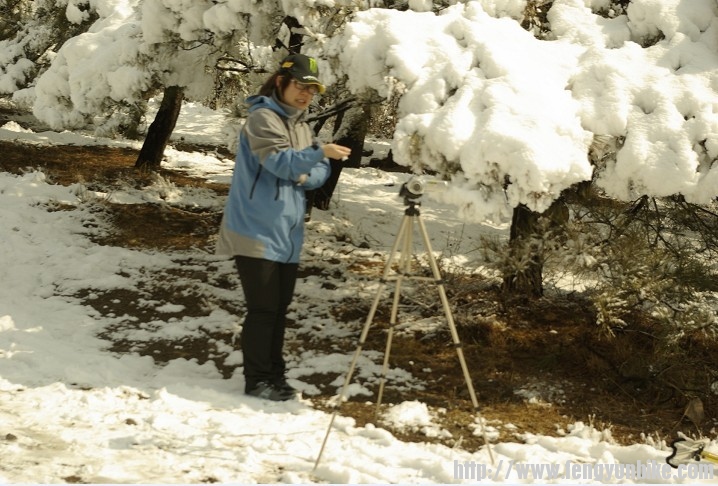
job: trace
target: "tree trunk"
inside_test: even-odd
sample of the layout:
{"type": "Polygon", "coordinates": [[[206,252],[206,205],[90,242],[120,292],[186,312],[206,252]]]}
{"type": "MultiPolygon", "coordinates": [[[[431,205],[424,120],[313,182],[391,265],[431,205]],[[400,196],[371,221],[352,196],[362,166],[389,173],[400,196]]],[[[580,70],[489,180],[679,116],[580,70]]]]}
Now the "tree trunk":
{"type": "Polygon", "coordinates": [[[291,16],[286,16],[282,22],[287,28],[290,34],[288,41],[286,45],[278,38],[275,41],[274,50],[285,49],[292,53],[300,53],[303,42],[303,38],[304,34],[301,32],[302,26],[296,18],[291,16]]]}
{"type": "Polygon", "coordinates": [[[334,142],[351,148],[351,156],[345,161],[330,159],[331,167],[331,172],[330,176],[323,186],[312,191],[307,191],[307,217],[311,214],[312,206],[322,210],[328,210],[333,193],[337,185],[342,169],[347,166],[360,168],[365,138],[368,130],[369,108],[367,105],[353,108],[348,111],[360,110],[350,114],[349,126],[345,130],[342,125],[346,112],[342,112],[338,114],[334,124],[333,135],[341,134],[334,142]]]}
{"type": "Polygon", "coordinates": [[[166,146],[176,125],[177,120],[179,116],[184,95],[183,88],[176,86],[165,87],[163,99],[157,114],[154,120],[151,124],[135,165],[135,168],[146,170],[157,170],[160,168],[166,146]]]}
{"type": "Polygon", "coordinates": [[[305,35],[298,30],[303,28],[302,26],[296,18],[292,17],[288,17],[285,19],[285,23],[290,30],[289,47],[289,51],[293,53],[300,53],[303,45],[303,36],[305,35]]]}
{"type": "Polygon", "coordinates": [[[543,213],[533,212],[523,205],[514,208],[511,225],[509,246],[510,258],[503,279],[503,291],[513,296],[538,297],[543,296],[543,281],[544,249],[546,238],[560,238],[569,219],[569,210],[563,196],[555,200],[551,206],[543,213]]]}
{"type": "Polygon", "coordinates": [[[539,297],[543,295],[542,278],[543,260],[531,244],[538,222],[539,214],[532,211],[523,205],[518,205],[513,211],[509,242],[511,262],[522,262],[510,266],[503,278],[503,291],[516,297],[522,295],[530,297],[539,297]]]}

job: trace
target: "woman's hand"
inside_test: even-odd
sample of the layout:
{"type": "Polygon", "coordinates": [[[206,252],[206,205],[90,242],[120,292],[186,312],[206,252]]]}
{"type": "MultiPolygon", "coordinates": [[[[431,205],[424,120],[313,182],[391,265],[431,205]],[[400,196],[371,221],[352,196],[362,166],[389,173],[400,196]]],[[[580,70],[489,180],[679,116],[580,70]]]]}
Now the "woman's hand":
{"type": "Polygon", "coordinates": [[[344,160],[349,157],[351,153],[351,149],[347,147],[332,143],[328,143],[321,146],[323,152],[325,157],[332,159],[344,160]]]}

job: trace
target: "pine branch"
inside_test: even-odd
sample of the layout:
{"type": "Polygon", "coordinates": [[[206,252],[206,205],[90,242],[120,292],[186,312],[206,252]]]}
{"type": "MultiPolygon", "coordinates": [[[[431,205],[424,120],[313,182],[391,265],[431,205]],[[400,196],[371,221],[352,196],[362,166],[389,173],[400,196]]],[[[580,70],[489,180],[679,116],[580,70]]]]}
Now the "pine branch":
{"type": "Polygon", "coordinates": [[[306,121],[309,123],[325,120],[332,117],[344,112],[348,110],[353,107],[357,100],[356,97],[350,97],[340,101],[318,113],[308,117],[306,121]]]}

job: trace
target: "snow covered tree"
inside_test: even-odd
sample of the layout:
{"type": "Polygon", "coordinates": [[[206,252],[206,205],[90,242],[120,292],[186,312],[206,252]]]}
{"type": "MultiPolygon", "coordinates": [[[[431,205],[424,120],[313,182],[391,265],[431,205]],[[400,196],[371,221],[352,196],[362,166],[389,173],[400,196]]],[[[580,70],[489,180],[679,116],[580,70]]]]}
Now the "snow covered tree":
{"type": "Polygon", "coordinates": [[[718,7],[713,0],[640,0],[614,5],[608,0],[555,0],[545,14],[546,24],[540,24],[540,38],[524,29],[526,1],[480,1],[458,2],[438,13],[372,9],[358,13],[342,34],[333,39],[327,51],[336,57],[354,92],[372,90],[385,98],[400,97],[397,127],[392,146],[395,160],[418,171],[433,170],[453,182],[442,199],[457,204],[465,216],[477,219],[507,220],[517,207],[542,214],[561,196],[562,192],[591,179],[606,195],[629,202],[641,195],[664,196],[679,194],[691,203],[707,203],[718,194],[718,89],[712,76],[718,68],[718,7]],[[588,156],[597,139],[616,149],[593,165],[588,156]]]}
{"type": "MultiPolygon", "coordinates": [[[[47,70],[33,69],[35,56],[28,48],[8,50],[12,55],[0,60],[0,74],[5,74],[6,93],[14,93],[14,99],[31,107],[35,116],[55,129],[72,129],[94,127],[97,135],[132,134],[147,109],[147,99],[163,92],[175,95],[164,101],[156,119],[150,126],[137,167],[157,167],[184,99],[203,102],[216,97],[212,92],[219,73],[248,73],[273,71],[279,59],[291,51],[302,51],[320,58],[321,70],[328,85],[341,80],[332,75],[332,66],[321,59],[324,45],[356,10],[377,7],[408,8],[405,2],[359,2],[348,0],[317,2],[305,0],[280,1],[130,0],[100,0],[90,3],[74,0],[69,3],[41,0],[53,9],[55,22],[77,25],[75,29],[53,29],[67,33],[67,38],[53,44],[48,40],[42,43],[39,53],[44,55],[50,43],[55,50],[49,58],[47,70]]],[[[27,32],[39,32],[38,22],[48,22],[49,15],[39,15],[36,22],[27,19],[27,32]]],[[[43,5],[33,2],[33,14],[40,13],[43,5]]],[[[28,45],[30,35],[20,36],[28,45]]],[[[14,7],[19,19],[23,10],[14,7]]]]}
{"type": "Polygon", "coordinates": [[[29,85],[37,75],[43,72],[52,59],[55,52],[69,39],[87,30],[97,16],[92,5],[84,1],[56,2],[52,0],[1,0],[0,6],[0,94],[9,94],[29,85]]]}
{"type": "MultiPolygon", "coordinates": [[[[368,4],[345,1],[319,3],[305,0],[284,1],[124,0],[99,0],[93,4],[97,13],[93,19],[78,14],[80,2],[68,4],[66,15],[67,21],[94,21],[86,32],[68,39],[51,59],[51,65],[35,79],[29,71],[28,55],[19,51],[14,57],[26,76],[22,80],[8,58],[0,62],[6,72],[14,75],[5,92],[14,92],[14,100],[31,106],[35,116],[55,129],[74,129],[94,126],[98,134],[108,135],[118,131],[125,132],[136,124],[146,108],[147,99],[164,90],[183,95],[172,99],[181,106],[181,99],[205,101],[211,98],[218,70],[249,73],[273,71],[279,59],[292,50],[302,49],[311,55],[319,55],[326,40],[358,8],[367,8],[368,4]],[[29,89],[16,91],[27,84],[29,89]]],[[[149,127],[160,131],[149,135],[137,166],[156,165],[175,121],[171,117],[180,113],[179,106],[159,112],[162,118],[149,127]]],[[[329,84],[334,81],[330,67],[325,61],[321,67],[329,84]]]]}
{"type": "Polygon", "coordinates": [[[6,39],[12,37],[17,32],[24,21],[24,18],[28,18],[28,12],[30,5],[20,0],[3,0],[0,4],[0,39],[6,39]]]}

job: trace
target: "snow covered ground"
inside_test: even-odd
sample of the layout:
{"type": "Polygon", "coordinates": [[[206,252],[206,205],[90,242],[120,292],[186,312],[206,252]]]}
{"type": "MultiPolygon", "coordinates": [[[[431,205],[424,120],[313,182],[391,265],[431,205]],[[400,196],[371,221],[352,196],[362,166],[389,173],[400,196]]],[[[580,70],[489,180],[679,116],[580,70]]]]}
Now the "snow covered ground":
{"type": "MultiPolygon", "coordinates": [[[[291,383],[302,389],[306,398],[282,404],[244,397],[241,372],[226,380],[211,362],[200,365],[194,360],[177,359],[161,367],[147,356],[111,353],[97,334],[129,317],[102,315],[75,296],[79,290],[133,289],[149,274],[177,267],[180,258],[227,279],[235,278],[231,263],[199,250],[182,254],[94,245],[87,236],[95,219],[90,209],[92,197],[128,202],[152,199],[152,190],[95,194],[78,185],[67,187],[50,184],[39,171],[20,176],[0,173],[0,477],[2,483],[205,483],[476,483],[716,483],[716,479],[680,479],[672,469],[668,477],[628,477],[614,468],[622,464],[662,468],[669,451],[665,443],[638,443],[624,447],[612,442],[609,433],[579,422],[567,429],[562,437],[524,435],[524,441],[492,443],[493,463],[486,447],[473,453],[436,444],[402,442],[379,424],[357,427],[352,417],[338,416],[319,467],[313,468],[331,416],[314,408],[311,399],[318,391],[301,378],[325,370],[347,370],[351,356],[340,353],[323,354],[308,347],[289,357],[291,383]],[[68,205],[63,211],[47,211],[54,204],[68,205]],[[583,474],[564,477],[578,465],[583,474]]],[[[377,248],[389,249],[404,211],[397,191],[407,175],[384,173],[369,168],[344,170],[330,212],[316,211],[308,227],[305,261],[320,267],[337,251],[328,235],[342,234],[356,242],[370,237],[373,249],[360,257],[384,260],[377,248]]],[[[482,233],[505,234],[507,228],[462,224],[452,206],[426,201],[422,212],[435,248],[458,264],[469,261],[482,233]]],[[[292,311],[303,332],[343,335],[357,331],[332,321],[328,308],[347,295],[371,298],[374,288],[339,288],[328,293],[316,276],[300,280],[292,311]]],[[[152,336],[190,336],[202,329],[237,329],[238,318],[219,308],[200,318],[174,316],[183,309],[175,302],[147,300],[144,305],[173,316],[138,326],[130,337],[140,342],[152,336]]],[[[407,371],[392,369],[389,379],[407,386],[407,401],[389,408],[382,420],[395,428],[410,427],[425,429],[427,435],[444,433],[429,408],[411,397],[410,389],[421,386],[407,371]]],[[[221,158],[169,149],[167,164],[222,183],[229,181],[232,162],[221,158]]],[[[175,135],[190,141],[226,140],[223,121],[210,111],[187,108],[175,135]]],[[[30,132],[14,122],[0,128],[0,139],[37,144],[135,144],[94,138],[76,133],[30,132]]],[[[165,202],[220,209],[224,203],[206,191],[163,187],[165,202]]],[[[362,354],[359,373],[363,381],[379,375],[381,356],[362,354]]],[[[240,289],[232,292],[210,285],[218,299],[241,299],[240,289]]],[[[241,364],[241,353],[234,351],[227,358],[241,364]]],[[[361,387],[353,387],[352,394],[364,393],[361,387]]],[[[512,424],[490,424],[510,428],[512,424]]]]}

